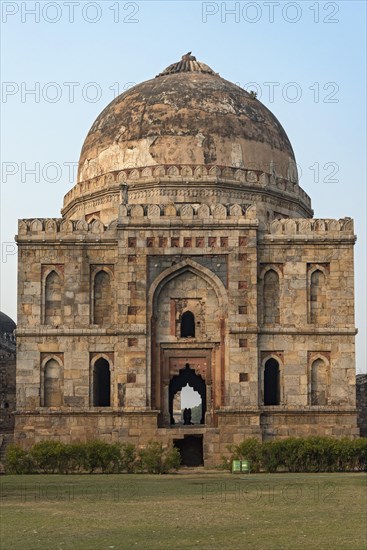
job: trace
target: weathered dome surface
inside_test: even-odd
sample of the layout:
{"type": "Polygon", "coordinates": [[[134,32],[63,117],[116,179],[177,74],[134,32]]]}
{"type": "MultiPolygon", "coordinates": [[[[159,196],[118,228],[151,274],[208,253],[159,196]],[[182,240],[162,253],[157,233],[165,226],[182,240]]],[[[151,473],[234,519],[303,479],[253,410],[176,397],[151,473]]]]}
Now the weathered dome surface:
{"type": "Polygon", "coordinates": [[[284,129],[268,109],[246,91],[213,73],[198,71],[163,72],[156,78],[139,84],[118,97],[104,109],[91,128],[84,143],[80,159],[78,180],[82,181],[115,170],[151,166],[158,164],[196,164],[228,166],[270,171],[272,162],[282,177],[289,177],[289,170],[295,166],[294,153],[284,129]]]}
{"type": "Polygon", "coordinates": [[[0,334],[2,334],[6,333],[11,334],[16,329],[16,325],[14,321],[8,316],[4,313],[0,311],[0,334]]]}
{"type": "MultiPolygon", "coordinates": [[[[298,215],[310,215],[310,199],[298,186],[296,163],[290,142],[278,119],[252,94],[222,78],[209,67],[187,53],[180,62],[172,64],[155,78],[137,85],[119,96],[108,105],[97,118],[86,137],[80,156],[77,186],[66,195],[64,203],[64,214],[83,197],[98,189],[99,193],[114,186],[114,181],[130,184],[129,179],[134,179],[134,185],[144,177],[160,175],[160,186],[165,186],[164,177],[169,167],[190,167],[181,173],[185,174],[184,185],[188,183],[187,174],[196,167],[202,167],[205,175],[216,166],[221,173],[226,168],[233,172],[233,178],[228,172],[226,178],[251,183],[246,176],[235,175],[235,171],[252,171],[252,181],[264,174],[272,178],[271,186],[277,187],[276,178],[283,181],[281,191],[288,191],[302,206],[298,215]],[[105,182],[89,182],[105,176],[105,182]],[[126,171],[123,175],[117,176],[119,171],[126,171]],[[131,177],[129,171],[135,171],[131,177]]],[[[180,168],[171,172],[168,184],[172,185],[172,174],[181,175],[180,168]]],[[[255,189],[255,185],[246,186],[255,189]]]]}

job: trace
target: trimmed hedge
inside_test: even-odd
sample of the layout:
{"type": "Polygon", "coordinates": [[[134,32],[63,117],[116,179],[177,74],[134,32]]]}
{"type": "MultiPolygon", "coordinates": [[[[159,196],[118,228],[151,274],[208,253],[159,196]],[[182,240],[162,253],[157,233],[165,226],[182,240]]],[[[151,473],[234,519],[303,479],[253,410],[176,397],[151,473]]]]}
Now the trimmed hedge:
{"type": "Polygon", "coordinates": [[[158,473],[165,473],[179,468],[180,462],[180,454],[177,448],[171,447],[164,447],[161,443],[152,441],[144,448],[137,451],[135,446],[131,444],[109,443],[99,440],[90,441],[86,443],[72,444],[67,444],[52,440],[38,443],[27,451],[16,445],[10,445],[6,452],[6,472],[12,474],[29,474],[40,473],[51,474],[56,473],[60,474],[71,473],[131,473],[135,472],[158,473]]]}
{"type": "Polygon", "coordinates": [[[298,472],[329,472],[352,471],[367,471],[367,438],[350,439],[346,438],[337,439],[329,437],[316,436],[307,438],[297,438],[293,437],[285,439],[267,441],[262,443],[254,438],[250,438],[237,445],[227,447],[231,454],[229,457],[222,457],[222,467],[231,469],[232,460],[246,459],[250,461],[252,472],[266,471],[271,473],[279,471],[298,472]]]}
{"type": "MultiPolygon", "coordinates": [[[[180,463],[180,452],[172,446],[164,447],[159,441],[150,441],[144,448],[138,449],[132,444],[108,443],[98,440],[85,443],[67,444],[56,441],[46,441],[35,444],[28,452],[15,445],[9,445],[6,454],[6,471],[11,474],[54,473],[127,473],[142,472],[160,474],[179,469],[180,463]]],[[[367,471],[367,437],[351,440],[347,438],[337,439],[326,437],[310,437],[308,438],[291,438],[261,442],[254,438],[247,439],[238,445],[228,447],[231,456],[222,457],[222,467],[230,469],[233,460],[249,459],[252,472],[264,471],[269,472],[285,471],[292,472],[322,472],[367,471]]]]}

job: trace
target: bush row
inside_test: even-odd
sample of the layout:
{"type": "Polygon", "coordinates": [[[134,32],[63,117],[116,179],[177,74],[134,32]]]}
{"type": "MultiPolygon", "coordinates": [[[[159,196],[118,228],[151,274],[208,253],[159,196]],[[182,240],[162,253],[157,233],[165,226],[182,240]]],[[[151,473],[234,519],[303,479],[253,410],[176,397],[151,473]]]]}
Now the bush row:
{"type": "Polygon", "coordinates": [[[264,471],[269,472],[283,471],[294,472],[327,472],[350,471],[367,471],[367,438],[362,438],[351,440],[347,438],[337,439],[329,437],[316,436],[307,438],[297,438],[293,437],[281,440],[274,440],[261,443],[255,438],[246,439],[238,445],[228,446],[230,457],[222,457],[222,467],[231,469],[232,460],[246,459],[250,461],[250,467],[252,472],[264,471]]]}
{"type": "Polygon", "coordinates": [[[10,445],[6,452],[6,471],[11,474],[54,473],[126,473],[141,472],[162,474],[179,468],[180,462],[180,455],[179,450],[171,446],[165,448],[162,443],[155,441],[149,442],[145,448],[138,449],[132,444],[109,443],[99,440],[95,440],[85,443],[66,444],[58,441],[46,441],[35,444],[29,451],[15,445],[10,445]]]}

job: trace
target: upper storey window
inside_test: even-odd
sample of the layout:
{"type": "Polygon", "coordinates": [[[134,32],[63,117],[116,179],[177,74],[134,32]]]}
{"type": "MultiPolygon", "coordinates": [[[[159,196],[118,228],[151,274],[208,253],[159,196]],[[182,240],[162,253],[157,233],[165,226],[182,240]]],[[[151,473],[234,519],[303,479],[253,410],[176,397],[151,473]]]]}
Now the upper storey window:
{"type": "Polygon", "coordinates": [[[182,314],[181,321],[181,328],[180,333],[181,337],[195,337],[195,318],[194,314],[190,311],[187,311],[182,314]]]}

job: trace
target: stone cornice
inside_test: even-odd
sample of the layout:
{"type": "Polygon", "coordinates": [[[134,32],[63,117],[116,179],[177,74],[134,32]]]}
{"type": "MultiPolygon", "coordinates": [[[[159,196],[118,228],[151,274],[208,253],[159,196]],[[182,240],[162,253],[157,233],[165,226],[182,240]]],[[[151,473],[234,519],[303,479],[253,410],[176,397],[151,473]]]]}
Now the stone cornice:
{"type": "Polygon", "coordinates": [[[315,415],[335,414],[344,415],[356,414],[356,408],[347,408],[340,406],[333,405],[323,406],[285,405],[269,406],[262,406],[257,407],[239,408],[234,409],[229,407],[227,408],[223,407],[214,412],[219,416],[233,415],[238,416],[250,414],[269,415],[286,415],[284,414],[306,415],[310,414],[315,415]]]}
{"type": "Polygon", "coordinates": [[[180,229],[187,229],[188,226],[200,228],[205,227],[258,227],[256,206],[252,205],[245,207],[239,204],[224,205],[219,203],[211,205],[204,204],[194,207],[190,204],[184,203],[176,206],[172,204],[165,205],[151,204],[120,205],[117,217],[106,226],[97,218],[89,223],[84,219],[72,220],[64,218],[32,219],[19,220],[17,242],[70,241],[81,241],[85,239],[89,242],[111,239],[117,238],[117,230],[122,230],[130,226],[145,228],[151,227],[171,229],[176,227],[180,229]]]}
{"type": "Polygon", "coordinates": [[[250,327],[246,326],[242,327],[237,327],[229,330],[230,334],[249,334],[270,335],[274,336],[281,335],[289,335],[293,336],[302,335],[329,335],[333,336],[338,335],[350,335],[355,336],[359,331],[354,327],[312,327],[303,326],[297,327],[253,327],[255,326],[250,327]]]}
{"type": "Polygon", "coordinates": [[[16,334],[17,338],[40,337],[52,337],[56,336],[60,337],[79,336],[119,336],[142,335],[146,335],[146,326],[137,324],[129,324],[127,329],[123,330],[119,329],[90,327],[80,328],[64,328],[41,327],[37,329],[29,329],[25,328],[21,329],[16,329],[16,334]]]}
{"type": "MultiPolygon", "coordinates": [[[[93,327],[77,328],[63,328],[41,327],[37,329],[29,329],[25,328],[21,329],[16,329],[16,337],[21,338],[59,336],[57,337],[82,336],[116,336],[147,335],[146,324],[128,324],[128,329],[100,328],[93,327]]],[[[229,329],[229,334],[249,334],[270,335],[274,336],[281,335],[288,335],[293,336],[304,335],[325,336],[323,335],[338,336],[353,336],[357,334],[359,330],[354,327],[305,327],[277,327],[267,328],[255,326],[247,326],[237,327],[229,329]]],[[[211,347],[219,343],[217,340],[201,342],[193,340],[189,342],[191,347],[211,347]]],[[[174,347],[183,342],[166,342],[161,344],[163,348],[168,348],[174,347]]]]}
{"type": "Polygon", "coordinates": [[[15,416],[81,416],[85,417],[90,416],[135,416],[139,417],[143,416],[148,417],[156,417],[161,412],[158,410],[140,409],[130,410],[119,408],[106,407],[102,408],[73,408],[65,406],[59,409],[43,407],[35,408],[34,410],[20,409],[14,412],[15,416]]]}
{"type": "Polygon", "coordinates": [[[142,191],[157,188],[163,191],[168,188],[175,190],[185,189],[189,192],[200,194],[200,187],[208,195],[211,190],[230,190],[236,189],[241,192],[262,193],[275,196],[281,199],[294,202],[303,208],[307,217],[312,215],[310,198],[298,184],[262,171],[222,166],[192,165],[157,165],[110,172],[76,184],[64,197],[64,207],[61,214],[66,215],[78,202],[100,197],[107,192],[114,194],[119,193],[125,187],[128,196],[135,191],[142,191]]]}
{"type": "Polygon", "coordinates": [[[287,246],[291,243],[293,245],[325,245],[330,244],[335,245],[336,242],[341,244],[348,245],[354,245],[357,239],[356,235],[331,235],[326,237],[318,236],[308,236],[300,236],[283,238],[274,240],[273,238],[267,239],[263,239],[259,242],[259,246],[280,246],[282,247],[287,246]]]}
{"type": "MultiPolygon", "coordinates": [[[[266,406],[242,408],[240,409],[227,408],[215,409],[215,414],[219,416],[270,415],[284,415],[288,414],[295,415],[332,415],[336,414],[341,415],[356,415],[357,409],[354,408],[331,405],[323,407],[315,406],[292,406],[280,405],[278,406],[266,406]]],[[[64,407],[60,409],[56,409],[40,407],[33,410],[19,409],[13,413],[16,416],[38,417],[49,416],[81,416],[85,417],[92,416],[108,416],[153,417],[157,416],[161,411],[157,410],[141,409],[130,410],[119,408],[78,408],[64,407]]],[[[211,426],[201,425],[195,426],[199,429],[211,428],[211,426]]],[[[162,429],[177,429],[177,426],[161,428],[162,429]]]]}

